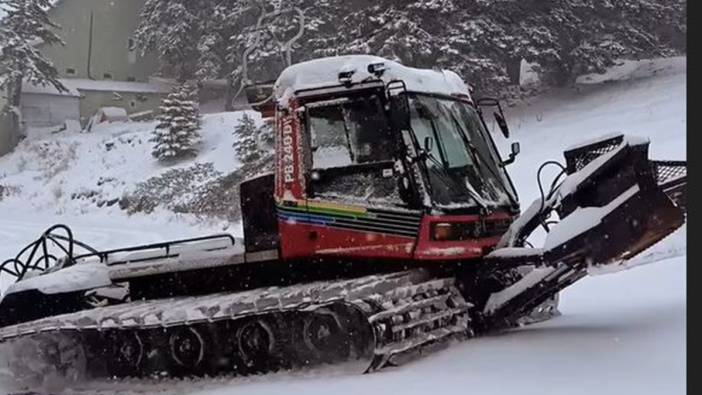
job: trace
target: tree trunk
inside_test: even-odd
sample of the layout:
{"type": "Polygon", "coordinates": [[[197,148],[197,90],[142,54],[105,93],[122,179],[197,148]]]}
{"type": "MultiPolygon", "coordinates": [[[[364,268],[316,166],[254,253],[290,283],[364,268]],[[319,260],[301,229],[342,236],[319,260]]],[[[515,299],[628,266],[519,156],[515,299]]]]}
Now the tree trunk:
{"type": "Polygon", "coordinates": [[[9,103],[11,106],[19,108],[21,103],[22,83],[22,79],[20,76],[19,78],[15,77],[9,82],[8,87],[9,91],[8,97],[9,103]]]}
{"type": "Polygon", "coordinates": [[[5,118],[4,126],[6,126],[9,134],[9,147],[6,148],[8,152],[14,148],[18,144],[22,137],[21,117],[19,115],[21,102],[22,84],[22,77],[14,78],[8,83],[8,107],[3,115],[5,118]]]}
{"type": "Polygon", "coordinates": [[[233,111],[233,103],[235,91],[234,80],[230,72],[226,79],[227,80],[227,84],[225,98],[225,111],[233,111]]]}
{"type": "Polygon", "coordinates": [[[508,77],[510,80],[510,84],[520,86],[521,69],[522,58],[518,58],[520,59],[515,58],[507,59],[506,69],[508,77]]]}

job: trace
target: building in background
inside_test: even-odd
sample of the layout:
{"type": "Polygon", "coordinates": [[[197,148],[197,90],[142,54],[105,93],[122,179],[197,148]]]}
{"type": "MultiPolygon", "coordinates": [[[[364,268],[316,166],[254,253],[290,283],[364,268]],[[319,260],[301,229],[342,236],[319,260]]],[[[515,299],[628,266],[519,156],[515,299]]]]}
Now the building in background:
{"type": "MultiPolygon", "coordinates": [[[[44,127],[61,126],[67,121],[78,121],[84,127],[100,109],[106,107],[119,107],[139,119],[155,115],[161,101],[172,89],[173,81],[154,77],[160,68],[157,56],[149,53],[142,55],[136,47],[134,35],[145,0],[55,0],[48,17],[61,27],[57,33],[66,42],[64,46],[38,44],[40,51],[53,62],[68,92],[59,92],[50,86],[35,86],[24,83],[19,116],[10,117],[0,114],[0,156],[16,145],[19,137],[13,130],[25,130],[29,127],[44,127]]],[[[209,112],[224,111],[224,98],[227,90],[226,81],[204,81],[200,90],[202,106],[209,112]]],[[[4,107],[5,95],[4,91],[0,103],[4,107]]]]}
{"type": "Polygon", "coordinates": [[[50,19],[61,27],[58,33],[66,44],[62,46],[39,45],[40,51],[54,63],[68,92],[59,92],[52,87],[32,86],[28,84],[24,85],[21,105],[24,127],[43,127],[60,125],[67,120],[75,120],[85,126],[93,115],[102,107],[121,107],[129,114],[157,110],[161,98],[171,90],[170,84],[153,80],[152,76],[158,71],[158,59],[152,54],[140,54],[135,45],[134,34],[144,0],[58,0],[49,12],[50,19]]]}
{"type": "Polygon", "coordinates": [[[135,46],[134,33],[138,23],[138,17],[146,0],[59,0],[49,12],[50,19],[61,27],[58,34],[66,42],[64,46],[56,46],[40,45],[40,51],[52,60],[63,78],[76,78],[80,79],[148,82],[150,77],[158,71],[158,59],[152,54],[141,55],[135,46]]]}

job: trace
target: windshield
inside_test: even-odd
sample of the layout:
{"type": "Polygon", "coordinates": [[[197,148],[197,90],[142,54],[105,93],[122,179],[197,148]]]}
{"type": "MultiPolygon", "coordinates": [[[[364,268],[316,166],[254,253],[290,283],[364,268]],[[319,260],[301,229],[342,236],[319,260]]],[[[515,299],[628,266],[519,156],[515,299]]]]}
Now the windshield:
{"type": "Polygon", "coordinates": [[[503,170],[498,164],[498,155],[490,143],[477,113],[471,106],[459,101],[416,94],[410,100],[412,129],[420,145],[424,145],[425,141],[430,141],[426,164],[430,193],[436,205],[447,208],[478,205],[485,206],[499,206],[510,205],[511,184],[503,170]]]}

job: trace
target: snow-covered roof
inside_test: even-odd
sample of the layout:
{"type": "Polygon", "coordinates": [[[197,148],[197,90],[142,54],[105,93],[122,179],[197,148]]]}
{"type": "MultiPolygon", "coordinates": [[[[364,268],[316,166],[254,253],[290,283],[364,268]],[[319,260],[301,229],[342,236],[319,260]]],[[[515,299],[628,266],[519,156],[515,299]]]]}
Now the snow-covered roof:
{"type": "Polygon", "coordinates": [[[172,85],[152,82],[147,83],[141,82],[132,82],[105,80],[75,79],[67,79],[62,81],[69,83],[72,86],[79,90],[96,91],[125,92],[152,93],[169,93],[172,89],[172,85]]]}
{"type": "Polygon", "coordinates": [[[50,84],[44,85],[36,85],[25,81],[22,85],[22,94],[37,94],[57,96],[80,97],[80,93],[74,88],[68,85],[63,80],[62,82],[69,92],[59,92],[54,86],[50,84]]]}
{"type": "Polygon", "coordinates": [[[376,77],[367,70],[370,64],[383,63],[386,69],[380,78],[386,83],[392,80],[401,80],[405,82],[408,90],[418,92],[448,94],[460,94],[469,95],[469,89],[463,80],[454,72],[445,70],[441,71],[408,67],[394,61],[371,55],[348,55],[317,59],[293,65],[283,71],[274,86],[276,97],[280,98],[289,94],[303,89],[318,88],[339,85],[339,73],[353,71],[352,82],[359,82],[371,77],[376,77]]]}
{"type": "Polygon", "coordinates": [[[72,96],[80,96],[80,91],[93,91],[135,93],[169,93],[173,87],[170,84],[153,82],[146,83],[142,82],[132,82],[105,80],[75,79],[62,79],[61,81],[68,90],[68,92],[60,92],[51,85],[44,86],[31,84],[26,82],[23,85],[23,92],[27,93],[51,95],[72,96]]]}

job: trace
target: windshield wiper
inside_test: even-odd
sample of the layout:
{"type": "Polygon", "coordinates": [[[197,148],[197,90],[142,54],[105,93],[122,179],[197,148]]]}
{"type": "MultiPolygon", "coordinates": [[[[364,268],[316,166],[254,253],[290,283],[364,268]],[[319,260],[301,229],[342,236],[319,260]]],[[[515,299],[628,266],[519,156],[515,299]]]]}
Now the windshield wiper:
{"type": "MultiPolygon", "coordinates": [[[[433,172],[441,177],[445,185],[452,187],[456,180],[453,179],[448,172],[447,166],[439,161],[431,152],[424,151],[425,160],[428,159],[432,161],[436,166],[431,169],[426,169],[429,171],[436,169],[441,169],[438,171],[433,172]]],[[[477,193],[467,180],[463,180],[466,182],[466,190],[474,202],[484,210],[489,213],[491,210],[488,205],[484,202],[482,197],[477,193]]]]}
{"type": "MultiPolygon", "coordinates": [[[[427,151],[426,153],[427,157],[433,161],[436,165],[444,171],[442,172],[438,172],[444,179],[445,185],[451,186],[455,181],[449,173],[449,164],[447,160],[440,162],[432,153],[427,151]]],[[[484,211],[488,212],[492,211],[490,209],[483,199],[475,190],[468,180],[464,180],[468,194],[484,211]]],[[[443,141],[437,131],[437,127],[433,119],[428,119],[431,125],[433,134],[437,140],[437,146],[443,159],[446,157],[445,152],[442,151],[442,147],[443,141]]]]}
{"type": "Polygon", "coordinates": [[[462,130],[463,138],[467,144],[470,150],[471,155],[473,158],[474,162],[477,162],[479,166],[487,170],[491,173],[493,177],[497,179],[501,186],[503,190],[507,195],[512,203],[512,204],[516,205],[517,203],[515,199],[511,194],[509,190],[500,176],[494,172],[492,168],[486,163],[487,161],[483,155],[477,147],[470,141],[466,135],[466,131],[462,128],[460,123],[455,114],[452,111],[450,114],[454,122],[459,129],[462,130]]]}

